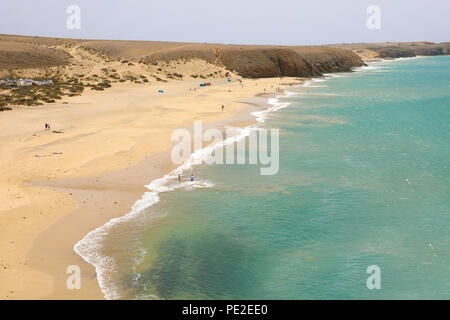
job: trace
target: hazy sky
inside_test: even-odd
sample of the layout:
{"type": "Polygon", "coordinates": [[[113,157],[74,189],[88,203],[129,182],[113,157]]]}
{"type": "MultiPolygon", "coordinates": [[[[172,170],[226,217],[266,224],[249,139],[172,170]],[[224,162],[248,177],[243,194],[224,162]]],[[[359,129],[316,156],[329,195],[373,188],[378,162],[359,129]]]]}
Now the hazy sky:
{"type": "Polygon", "coordinates": [[[12,34],[78,38],[148,40],[223,43],[300,45],[307,44],[396,41],[417,41],[424,40],[436,42],[450,41],[450,23],[448,17],[450,10],[450,0],[269,0],[129,0],[1,0],[0,33],[12,34]],[[366,10],[369,5],[377,5],[381,10],[381,28],[377,30],[369,30],[366,25],[368,17],[366,10]],[[68,29],[66,22],[69,16],[66,12],[68,5],[78,5],[81,11],[81,29],[68,29]]]}

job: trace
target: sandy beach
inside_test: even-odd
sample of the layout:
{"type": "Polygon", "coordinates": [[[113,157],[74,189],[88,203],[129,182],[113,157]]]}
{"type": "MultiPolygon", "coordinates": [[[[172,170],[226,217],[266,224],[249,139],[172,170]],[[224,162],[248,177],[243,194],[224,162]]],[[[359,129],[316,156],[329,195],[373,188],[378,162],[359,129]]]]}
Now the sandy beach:
{"type": "Polygon", "coordinates": [[[59,103],[31,108],[20,106],[2,114],[0,125],[2,129],[0,139],[1,152],[0,195],[0,252],[0,296],[4,299],[103,299],[103,295],[98,285],[94,268],[74,252],[73,247],[84,235],[115,217],[125,215],[146,189],[144,185],[168,172],[173,167],[168,152],[171,147],[170,136],[175,128],[190,128],[195,120],[201,120],[206,124],[220,128],[227,124],[250,121],[249,112],[245,112],[250,106],[246,101],[261,93],[275,93],[286,84],[300,83],[301,79],[291,78],[272,78],[253,80],[245,80],[242,87],[233,75],[233,82],[228,82],[224,79],[211,79],[212,86],[199,88],[199,80],[170,81],[161,85],[131,84],[116,84],[105,92],[88,92],[78,97],[64,98],[59,103]],[[79,265],[82,277],[80,290],[70,290],[65,286],[68,275],[65,270],[71,265],[79,265]],[[51,123],[51,131],[43,130],[46,122],[51,123]],[[222,103],[226,110],[220,111],[222,103]],[[157,93],[160,88],[164,93],[157,93]]]}
{"type": "Polygon", "coordinates": [[[245,125],[255,120],[250,112],[265,106],[251,104],[281,92],[285,86],[301,83],[305,79],[335,72],[351,72],[353,68],[365,65],[363,60],[372,60],[448,53],[448,43],[392,43],[319,46],[281,46],[111,40],[92,40],[0,35],[0,112],[0,152],[0,267],[0,299],[100,299],[105,298],[98,285],[95,269],[74,252],[73,246],[88,233],[116,217],[125,215],[146,190],[144,185],[170,171],[174,166],[169,158],[172,131],[178,128],[191,128],[195,120],[201,120],[205,126],[222,129],[226,124],[245,125]],[[71,264],[81,268],[81,290],[69,290],[65,284],[69,276],[66,271],[71,264]],[[55,81],[49,86],[33,83],[37,79],[55,81]],[[44,123],[51,124],[51,130],[45,130],[44,123]],[[211,86],[199,87],[204,82],[211,82],[211,86]]]}

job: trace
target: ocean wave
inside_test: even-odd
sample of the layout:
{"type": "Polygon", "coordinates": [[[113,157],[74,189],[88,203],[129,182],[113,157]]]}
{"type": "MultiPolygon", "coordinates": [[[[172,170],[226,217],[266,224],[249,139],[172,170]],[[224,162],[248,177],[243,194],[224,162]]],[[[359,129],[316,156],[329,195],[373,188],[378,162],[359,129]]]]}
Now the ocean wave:
{"type": "Polygon", "coordinates": [[[292,104],[288,102],[282,102],[281,103],[280,98],[285,98],[293,95],[297,95],[299,93],[287,91],[286,90],[285,95],[279,95],[273,98],[268,98],[268,104],[272,106],[270,107],[260,111],[256,111],[251,113],[255,117],[257,122],[260,123],[264,123],[269,114],[284,108],[285,108],[292,104]]]}
{"type": "Polygon", "coordinates": [[[325,84],[319,84],[317,83],[322,83],[327,81],[327,79],[322,77],[323,78],[312,78],[308,80],[303,83],[302,87],[314,88],[318,88],[327,87],[327,85],[325,84]]]}
{"type": "MultiPolygon", "coordinates": [[[[160,201],[160,194],[166,192],[171,192],[177,190],[190,190],[202,188],[210,188],[214,187],[214,183],[207,180],[196,179],[192,181],[178,182],[178,176],[191,171],[193,167],[203,163],[217,148],[222,147],[240,140],[251,134],[252,130],[258,130],[257,125],[242,128],[226,127],[235,134],[225,140],[194,151],[189,159],[172,171],[160,178],[154,180],[145,186],[148,190],[133,205],[130,212],[120,217],[112,219],[103,225],[90,232],[74,245],[75,252],[79,255],[88,263],[94,266],[96,270],[98,283],[106,299],[108,300],[121,298],[121,294],[119,284],[115,283],[110,275],[117,271],[117,263],[112,257],[102,254],[102,244],[109,231],[118,224],[124,223],[128,223],[145,215],[146,210],[160,201]]],[[[291,103],[282,101],[279,99],[295,95],[303,94],[285,90],[284,95],[280,95],[268,99],[269,107],[263,110],[252,112],[256,119],[257,123],[264,123],[270,113],[288,107],[291,103]]],[[[134,263],[133,267],[134,277],[132,280],[137,286],[141,276],[137,271],[137,267],[141,264],[147,253],[144,247],[136,248],[138,253],[133,261],[134,263]]],[[[323,78],[313,78],[304,82],[300,87],[321,87],[325,85],[310,85],[325,82],[328,80],[323,78]]],[[[166,216],[166,214],[152,213],[151,217],[146,216],[147,218],[156,219],[166,216]]],[[[367,67],[368,70],[378,69],[374,67],[371,68],[367,67]]],[[[157,298],[153,294],[151,298],[157,298]]]]}
{"type": "MultiPolygon", "coordinates": [[[[160,201],[160,193],[171,192],[177,190],[189,190],[203,188],[210,188],[214,187],[214,183],[207,180],[198,180],[182,182],[178,182],[178,176],[183,174],[184,172],[191,171],[193,167],[202,163],[213,153],[215,149],[234,143],[250,135],[252,131],[258,130],[258,126],[250,126],[242,128],[232,127],[227,127],[228,131],[234,133],[231,137],[217,143],[194,151],[189,159],[172,171],[160,178],[154,180],[145,186],[148,190],[141,198],[134,203],[130,211],[126,214],[120,217],[112,219],[103,225],[90,232],[74,245],[74,251],[88,263],[94,266],[96,270],[98,283],[106,299],[112,300],[121,298],[120,287],[113,281],[109,275],[117,270],[117,262],[111,257],[101,253],[103,241],[108,234],[109,230],[118,224],[127,223],[139,218],[144,215],[146,210],[160,201]]],[[[263,123],[269,114],[287,107],[292,103],[286,102],[280,102],[281,98],[299,94],[295,92],[286,91],[284,95],[280,95],[273,98],[268,99],[269,108],[251,113],[258,123],[263,123]]],[[[141,276],[136,270],[145,257],[147,253],[144,248],[138,249],[139,254],[135,257],[133,267],[134,275],[133,282],[138,283],[141,276]]],[[[152,214],[151,219],[163,218],[166,214],[152,214]]],[[[322,80],[311,80],[320,82],[322,80]]],[[[155,295],[151,298],[157,298],[155,295]]]]}
{"type": "MultiPolygon", "coordinates": [[[[123,216],[112,219],[103,225],[90,232],[74,245],[74,251],[88,263],[94,266],[96,270],[99,285],[106,299],[112,300],[121,298],[120,287],[112,281],[108,275],[117,269],[116,261],[112,258],[101,253],[102,248],[102,244],[110,229],[120,223],[128,223],[144,214],[145,210],[149,208],[160,201],[159,193],[169,192],[182,189],[187,190],[202,188],[210,188],[214,187],[214,183],[207,180],[198,180],[182,182],[178,182],[178,176],[198,165],[204,162],[212,153],[217,148],[222,147],[240,140],[249,135],[254,130],[259,129],[253,125],[245,128],[227,127],[228,131],[234,133],[233,136],[217,143],[194,151],[189,159],[174,170],[162,177],[154,180],[145,186],[148,190],[142,197],[133,204],[131,211],[123,216]]],[[[264,110],[252,113],[256,118],[258,123],[264,122],[267,114],[281,109],[286,107],[291,103],[283,103],[278,100],[283,96],[277,96],[276,98],[272,98],[267,102],[272,106],[264,110]]],[[[133,281],[136,283],[140,280],[140,274],[136,272],[136,268],[144,259],[146,252],[141,250],[139,254],[135,259],[133,269],[135,273],[133,281]]],[[[164,216],[155,214],[152,219],[160,218],[164,216]]],[[[296,92],[287,92],[286,96],[294,95],[296,92]]]]}
{"type": "Polygon", "coordinates": [[[370,65],[358,67],[353,69],[355,71],[359,71],[359,72],[363,71],[367,71],[376,70],[380,68],[380,67],[373,64],[368,64],[370,65]]]}
{"type": "MultiPolygon", "coordinates": [[[[203,188],[211,188],[215,184],[207,180],[198,180],[182,182],[178,182],[178,174],[190,168],[197,162],[198,153],[189,162],[184,164],[161,178],[154,180],[145,187],[150,191],[144,193],[141,199],[137,200],[132,207],[130,212],[123,216],[112,219],[102,226],[90,232],[77,243],[74,247],[75,252],[83,258],[87,262],[95,267],[99,285],[106,299],[111,300],[121,298],[120,288],[109,280],[108,274],[114,271],[117,267],[114,259],[101,253],[102,243],[111,228],[121,223],[127,223],[141,216],[147,209],[160,201],[159,193],[174,191],[180,189],[186,189],[184,190],[203,188]]],[[[146,252],[141,252],[135,261],[134,269],[140,264],[145,256],[146,252]]],[[[155,214],[150,218],[155,219],[165,216],[164,214],[155,214]]],[[[138,281],[140,274],[136,274],[134,281],[138,281]]]]}
{"type": "Polygon", "coordinates": [[[348,73],[337,73],[333,74],[332,73],[328,74],[324,74],[323,76],[326,78],[346,78],[350,76],[352,74],[348,73]]]}

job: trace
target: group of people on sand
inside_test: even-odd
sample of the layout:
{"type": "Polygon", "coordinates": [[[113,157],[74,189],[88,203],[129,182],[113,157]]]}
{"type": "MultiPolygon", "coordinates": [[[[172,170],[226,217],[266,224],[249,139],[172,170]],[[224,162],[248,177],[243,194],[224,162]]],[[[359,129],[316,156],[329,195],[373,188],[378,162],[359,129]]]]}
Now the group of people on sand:
{"type": "Polygon", "coordinates": [[[45,128],[46,132],[48,130],[50,130],[50,124],[49,123],[45,123],[45,128]]]}

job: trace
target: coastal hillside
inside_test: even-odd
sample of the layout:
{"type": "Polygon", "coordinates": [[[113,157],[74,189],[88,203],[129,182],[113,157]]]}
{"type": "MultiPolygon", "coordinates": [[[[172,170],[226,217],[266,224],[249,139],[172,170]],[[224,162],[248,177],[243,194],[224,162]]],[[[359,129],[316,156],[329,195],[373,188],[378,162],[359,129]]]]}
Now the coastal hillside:
{"type": "Polygon", "coordinates": [[[65,65],[71,57],[65,51],[27,43],[12,41],[1,41],[0,48],[0,70],[11,69],[13,70],[27,68],[42,68],[65,65]]]}
{"type": "Polygon", "coordinates": [[[450,42],[441,43],[423,42],[388,42],[384,43],[368,43],[346,44],[331,45],[331,47],[350,50],[359,55],[362,59],[366,60],[387,59],[407,57],[424,56],[450,55],[450,42]]]}
{"type": "Polygon", "coordinates": [[[124,41],[89,41],[82,45],[108,54],[115,57],[139,60],[147,64],[154,64],[162,61],[167,62],[181,60],[199,59],[234,72],[244,77],[256,78],[286,76],[308,77],[320,75],[325,72],[349,71],[352,67],[359,66],[364,64],[357,55],[346,49],[319,47],[298,47],[241,45],[207,44],[187,43],[124,41]]]}
{"type": "MultiPolygon", "coordinates": [[[[81,62],[88,64],[91,58],[100,58],[106,63],[121,62],[126,61],[127,67],[132,67],[134,63],[140,63],[147,66],[162,64],[161,70],[157,69],[151,71],[163,71],[158,77],[164,80],[166,74],[171,74],[170,70],[164,69],[165,65],[175,61],[186,63],[196,60],[200,60],[217,67],[231,71],[241,76],[254,78],[287,76],[302,77],[319,76],[323,73],[345,71],[349,71],[352,67],[364,65],[362,60],[350,50],[337,48],[317,47],[254,46],[227,45],[221,44],[180,43],[168,42],[91,40],[63,39],[51,38],[0,35],[1,76],[9,72],[25,74],[32,73],[30,69],[68,66],[63,70],[56,68],[49,72],[67,75],[71,73],[71,66],[79,64],[76,55],[83,56],[81,62]]],[[[202,76],[212,77],[210,73],[202,76]]]]}
{"type": "Polygon", "coordinates": [[[132,83],[148,85],[186,79],[205,79],[224,78],[228,76],[248,78],[290,77],[317,77],[326,73],[351,71],[355,67],[365,65],[364,61],[389,58],[408,57],[419,55],[441,55],[450,53],[450,43],[433,44],[429,42],[365,44],[347,44],[323,46],[270,46],[140,41],[66,39],[7,35],[0,35],[0,107],[11,105],[26,105],[31,106],[54,102],[64,96],[78,96],[86,89],[102,91],[117,83],[132,83]],[[40,85],[50,80],[52,85],[40,85]]]}
{"type": "MultiPolygon", "coordinates": [[[[101,59],[106,63],[117,61],[121,62],[129,60],[133,63],[139,63],[147,65],[166,64],[175,61],[188,62],[194,60],[201,60],[215,66],[232,71],[244,77],[253,77],[258,78],[265,77],[288,76],[309,77],[331,72],[348,71],[353,67],[364,65],[363,60],[406,57],[444,55],[450,54],[450,42],[442,43],[420,42],[374,43],[338,44],[323,46],[269,46],[166,42],[150,41],[96,40],[69,39],[5,35],[0,35],[0,75],[4,76],[9,72],[20,74],[32,73],[31,69],[37,69],[69,66],[79,62],[76,58],[78,52],[81,56],[89,61],[94,56],[101,59]]],[[[63,70],[56,68],[48,71],[53,72],[58,69],[60,74],[70,73],[70,67],[63,70]]]]}

